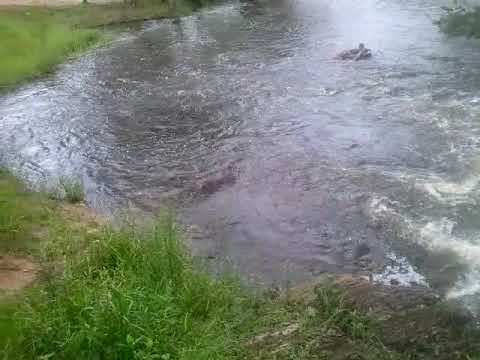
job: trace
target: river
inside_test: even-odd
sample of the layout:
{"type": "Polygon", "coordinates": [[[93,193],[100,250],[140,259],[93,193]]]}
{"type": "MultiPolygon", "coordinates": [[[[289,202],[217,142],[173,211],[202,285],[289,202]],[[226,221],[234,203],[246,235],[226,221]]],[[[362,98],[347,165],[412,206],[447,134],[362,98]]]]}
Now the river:
{"type": "Polygon", "coordinates": [[[86,186],[88,204],[107,212],[130,206],[153,214],[166,204],[176,204],[181,219],[195,228],[192,245],[196,253],[207,258],[226,259],[245,276],[268,282],[296,281],[327,272],[368,273],[376,280],[394,284],[426,284],[475,308],[480,290],[480,122],[480,43],[474,40],[446,37],[433,22],[440,14],[438,1],[398,0],[269,0],[245,2],[231,2],[176,21],[167,20],[131,25],[118,40],[61,67],[57,73],[0,97],[0,162],[39,186],[63,175],[81,178],[86,186]],[[361,42],[372,49],[373,57],[367,61],[347,62],[334,59],[336,53],[361,42]]]}

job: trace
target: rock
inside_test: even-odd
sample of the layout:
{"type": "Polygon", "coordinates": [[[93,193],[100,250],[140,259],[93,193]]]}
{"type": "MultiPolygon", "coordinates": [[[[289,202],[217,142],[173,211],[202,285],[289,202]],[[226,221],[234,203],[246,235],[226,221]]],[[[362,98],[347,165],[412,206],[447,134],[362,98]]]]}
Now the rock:
{"type": "Polygon", "coordinates": [[[330,245],[326,243],[318,243],[314,245],[321,250],[323,252],[331,252],[333,250],[331,246],[332,245],[330,245]]]}
{"type": "Polygon", "coordinates": [[[219,173],[197,182],[196,186],[196,190],[201,193],[206,195],[210,195],[218,191],[226,186],[232,185],[235,183],[236,179],[235,173],[233,168],[229,167],[219,173]]]}
{"type": "Polygon", "coordinates": [[[390,278],[390,283],[392,286],[396,286],[400,285],[400,283],[397,279],[393,278],[391,280],[390,278]]]}
{"type": "Polygon", "coordinates": [[[363,255],[358,258],[360,261],[369,262],[372,260],[372,254],[370,253],[368,253],[363,255]]]}
{"type": "Polygon", "coordinates": [[[363,242],[356,245],[353,250],[353,258],[356,259],[360,259],[368,255],[370,256],[371,249],[370,248],[365,242],[363,242]]]}

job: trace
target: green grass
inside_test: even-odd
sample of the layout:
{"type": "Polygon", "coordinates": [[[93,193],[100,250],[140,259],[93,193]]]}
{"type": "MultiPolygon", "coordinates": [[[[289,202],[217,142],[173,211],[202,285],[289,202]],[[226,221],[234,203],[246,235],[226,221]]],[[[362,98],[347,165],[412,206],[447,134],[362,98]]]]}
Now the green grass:
{"type": "Polygon", "coordinates": [[[192,259],[182,244],[180,234],[171,216],[164,216],[146,229],[127,224],[121,229],[89,225],[89,221],[77,221],[65,215],[58,201],[50,200],[46,194],[31,192],[19,181],[6,171],[0,171],[1,239],[0,255],[13,252],[19,256],[26,252],[43,265],[43,273],[36,287],[24,291],[21,298],[0,299],[0,359],[76,358],[89,359],[221,359],[244,358],[249,350],[241,343],[262,323],[255,320],[259,310],[257,299],[244,289],[238,281],[226,277],[214,278],[194,267],[192,259]],[[20,240],[31,238],[36,235],[35,247],[20,240]]]}
{"type": "Polygon", "coordinates": [[[26,304],[14,313],[17,320],[16,336],[7,348],[4,357],[10,359],[65,358],[100,359],[230,359],[242,353],[241,339],[245,336],[245,321],[253,318],[255,308],[252,298],[248,297],[234,281],[215,279],[194,270],[190,258],[186,255],[178,241],[178,234],[172,221],[165,218],[148,231],[139,232],[132,229],[123,231],[104,230],[81,256],[68,258],[62,275],[48,280],[42,290],[31,292],[26,304]]]}
{"type": "Polygon", "coordinates": [[[175,8],[169,8],[166,1],[158,0],[137,0],[135,6],[125,3],[119,3],[107,5],[97,5],[85,4],[67,8],[19,7],[0,7],[0,91],[27,80],[32,79],[55,70],[56,66],[64,61],[70,56],[78,53],[98,43],[106,33],[100,27],[107,25],[136,21],[186,15],[191,13],[200,7],[212,4],[214,0],[182,0],[177,2],[175,8]]]}
{"type": "Polygon", "coordinates": [[[315,288],[316,294],[315,307],[317,310],[316,320],[320,319],[322,326],[330,327],[335,326],[344,333],[354,339],[366,340],[374,336],[370,332],[373,322],[371,318],[347,306],[344,301],[342,291],[331,284],[326,283],[322,287],[315,288]]]}
{"type": "Polygon", "coordinates": [[[23,184],[5,170],[0,169],[0,251],[13,251],[17,249],[24,249],[28,245],[32,245],[36,243],[38,239],[37,232],[40,227],[47,223],[54,205],[44,194],[28,192],[23,184]]]}
{"type": "Polygon", "coordinates": [[[79,181],[74,179],[72,179],[63,177],[59,179],[59,186],[61,193],[61,197],[65,199],[71,203],[83,202],[85,196],[83,183],[79,181]]]}
{"type": "Polygon", "coordinates": [[[85,49],[96,43],[100,38],[100,34],[97,30],[75,29],[63,24],[12,19],[0,12],[0,87],[5,87],[40,75],[52,71],[58,63],[62,62],[69,56],[85,49]]]}

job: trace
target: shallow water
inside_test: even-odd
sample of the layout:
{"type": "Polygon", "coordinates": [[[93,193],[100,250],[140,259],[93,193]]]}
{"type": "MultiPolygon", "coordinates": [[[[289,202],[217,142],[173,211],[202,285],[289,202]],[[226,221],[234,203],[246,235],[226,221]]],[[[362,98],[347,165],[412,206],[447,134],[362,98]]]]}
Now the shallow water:
{"type": "Polygon", "coordinates": [[[63,67],[56,75],[0,97],[0,160],[38,185],[62,175],[81,177],[86,184],[89,203],[108,212],[128,205],[153,213],[163,205],[175,202],[183,219],[193,226],[193,248],[201,255],[229,260],[245,275],[255,274],[262,282],[296,280],[327,271],[372,273],[376,280],[395,283],[426,283],[450,297],[460,298],[474,307],[480,288],[480,159],[479,155],[480,111],[480,42],[443,36],[432,21],[440,16],[438,1],[363,0],[359,1],[275,0],[252,2],[232,2],[181,20],[178,24],[168,20],[138,24],[113,43],[63,67]],[[360,42],[365,42],[375,55],[368,61],[344,62],[333,59],[336,53],[360,42]]]}

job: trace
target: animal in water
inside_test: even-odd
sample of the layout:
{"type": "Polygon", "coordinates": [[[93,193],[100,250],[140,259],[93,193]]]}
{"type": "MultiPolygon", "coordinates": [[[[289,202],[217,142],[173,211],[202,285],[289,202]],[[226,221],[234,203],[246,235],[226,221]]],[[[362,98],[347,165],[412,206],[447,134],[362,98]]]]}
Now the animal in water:
{"type": "Polygon", "coordinates": [[[343,60],[352,60],[356,61],[370,58],[372,56],[371,51],[371,50],[365,47],[363,43],[360,43],[358,47],[354,49],[346,50],[338,54],[336,58],[343,60]]]}

